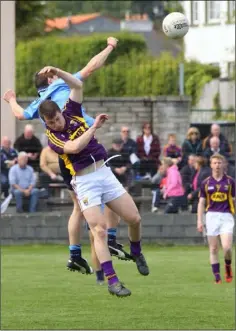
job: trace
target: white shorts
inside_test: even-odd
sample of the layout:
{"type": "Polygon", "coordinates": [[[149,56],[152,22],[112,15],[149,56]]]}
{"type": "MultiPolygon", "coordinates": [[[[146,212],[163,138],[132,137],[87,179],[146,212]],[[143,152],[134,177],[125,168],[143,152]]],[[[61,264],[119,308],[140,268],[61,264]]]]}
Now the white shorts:
{"type": "Polygon", "coordinates": [[[73,185],[78,201],[80,205],[81,211],[83,211],[89,208],[103,204],[111,201],[123,195],[126,191],[114,175],[109,167],[104,166],[91,173],[85,175],[79,176],[74,176],[72,180],[73,185]]]}
{"type": "Polygon", "coordinates": [[[217,236],[223,234],[233,234],[234,224],[234,218],[232,214],[231,213],[213,212],[207,212],[206,215],[206,224],[207,236],[217,236]]]}

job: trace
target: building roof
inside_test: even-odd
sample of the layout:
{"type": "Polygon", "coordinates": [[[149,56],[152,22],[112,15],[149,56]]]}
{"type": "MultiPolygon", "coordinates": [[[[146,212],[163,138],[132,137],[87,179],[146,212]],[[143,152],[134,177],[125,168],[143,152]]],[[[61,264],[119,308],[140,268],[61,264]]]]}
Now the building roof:
{"type": "Polygon", "coordinates": [[[91,20],[100,16],[105,16],[100,13],[93,13],[91,14],[85,14],[77,15],[66,17],[62,17],[51,19],[47,19],[45,23],[46,27],[45,26],[45,31],[48,32],[52,31],[53,29],[57,29],[62,30],[68,28],[70,24],[75,25],[77,25],[85,22],[91,20]]]}

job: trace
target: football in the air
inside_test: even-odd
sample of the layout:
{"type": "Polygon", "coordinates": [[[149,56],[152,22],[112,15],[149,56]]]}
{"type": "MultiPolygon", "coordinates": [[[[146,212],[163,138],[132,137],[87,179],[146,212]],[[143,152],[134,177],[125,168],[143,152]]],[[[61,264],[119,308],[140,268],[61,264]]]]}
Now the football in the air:
{"type": "Polygon", "coordinates": [[[185,36],[187,33],[189,29],[189,23],[185,15],[179,12],[172,12],[165,17],[162,24],[162,28],[165,35],[173,39],[181,38],[185,36]]]}

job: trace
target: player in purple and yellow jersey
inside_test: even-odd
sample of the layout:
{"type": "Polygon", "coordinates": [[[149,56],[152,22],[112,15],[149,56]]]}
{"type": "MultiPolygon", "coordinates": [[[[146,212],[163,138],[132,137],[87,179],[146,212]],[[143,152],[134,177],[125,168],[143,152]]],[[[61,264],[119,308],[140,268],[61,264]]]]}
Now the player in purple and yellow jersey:
{"type": "MultiPolygon", "coordinates": [[[[114,212],[128,223],[131,255],[136,263],[139,273],[146,276],[150,273],[145,259],[141,251],[141,218],[134,202],[130,196],[116,178],[109,167],[106,166],[107,154],[105,148],[93,137],[97,128],[97,119],[92,127],[89,128],[83,117],[82,110],[83,91],[82,90],[82,82],[68,73],[52,67],[47,67],[41,70],[41,73],[51,72],[65,80],[70,87],[71,91],[68,102],[66,104],[65,109],[62,113],[56,103],[50,100],[42,102],[39,109],[40,116],[45,122],[47,129],[46,133],[49,139],[49,145],[64,161],[66,166],[70,171],[73,178],[73,185],[83,214],[88,223],[94,238],[94,245],[96,253],[104,273],[108,280],[108,289],[110,293],[120,297],[125,296],[129,296],[131,293],[119,280],[113,267],[107,243],[106,226],[106,221],[101,210],[101,204],[105,204],[114,212]]],[[[102,115],[105,122],[107,115],[102,115]]]]}
{"type": "MultiPolygon", "coordinates": [[[[15,92],[11,90],[7,91],[4,95],[4,101],[8,102],[15,117],[21,120],[27,119],[28,121],[39,117],[38,108],[42,101],[49,99],[55,102],[62,111],[69,97],[70,89],[66,82],[59,77],[49,72],[43,74],[38,72],[35,76],[35,86],[38,92],[39,97],[35,100],[24,110],[17,102],[15,92]]],[[[81,269],[77,268],[78,271],[90,273],[90,269],[86,261],[82,259],[82,254],[80,242],[80,225],[83,219],[77,200],[70,183],[72,178],[68,169],[66,169],[63,160],[59,157],[59,164],[64,181],[68,189],[74,205],[72,213],[69,219],[68,226],[70,258],[76,258],[82,262],[83,266],[81,269]]],[[[103,66],[106,60],[113,50],[116,48],[118,40],[113,37],[107,38],[107,45],[105,49],[91,59],[83,69],[72,75],[82,81],[86,80],[94,72],[103,66]]],[[[122,245],[116,242],[117,215],[114,215],[107,220],[109,246],[111,255],[116,256],[122,259],[129,259],[129,255],[123,249],[122,245]]],[[[93,125],[94,119],[86,114],[85,109],[82,107],[83,116],[86,122],[89,127],[93,125]]],[[[102,279],[101,270],[97,270],[97,280],[100,281],[102,279]]],[[[93,264],[97,265],[96,260],[93,264]]]]}
{"type": "Polygon", "coordinates": [[[225,264],[225,278],[226,282],[232,282],[233,276],[231,265],[232,257],[233,230],[234,228],[235,202],[235,180],[224,173],[224,158],[221,154],[216,154],[211,157],[210,161],[212,170],[212,175],[203,181],[201,186],[199,203],[198,206],[198,213],[197,228],[200,233],[203,229],[203,221],[204,207],[206,211],[206,227],[210,253],[210,261],[215,279],[215,283],[219,284],[222,282],[220,274],[220,266],[218,254],[219,248],[218,235],[220,238],[224,254],[225,264]]]}

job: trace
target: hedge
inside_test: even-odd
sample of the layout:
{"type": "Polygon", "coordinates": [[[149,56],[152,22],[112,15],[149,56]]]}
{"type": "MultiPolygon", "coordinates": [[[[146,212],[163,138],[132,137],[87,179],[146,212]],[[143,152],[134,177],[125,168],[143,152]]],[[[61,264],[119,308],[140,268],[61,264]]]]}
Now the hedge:
{"type": "MultiPolygon", "coordinates": [[[[163,53],[158,57],[151,57],[146,51],[145,41],[139,35],[123,33],[115,35],[119,38],[119,47],[111,54],[105,66],[93,74],[84,84],[85,96],[146,96],[169,95],[178,95],[179,67],[179,63],[182,62],[181,56],[175,58],[168,53],[163,53]]],[[[104,48],[104,42],[107,36],[101,35],[94,37],[84,37],[80,39],[74,37],[64,38],[59,37],[39,39],[26,44],[22,43],[17,46],[17,96],[30,96],[35,95],[35,89],[32,82],[32,77],[35,72],[45,65],[54,65],[64,69],[70,72],[75,72],[84,66],[88,61],[92,57],[104,48]]],[[[204,65],[195,61],[185,62],[185,93],[192,97],[192,105],[196,104],[201,94],[203,86],[212,79],[219,77],[219,69],[210,65],[204,65]]]]}
{"type": "MultiPolygon", "coordinates": [[[[84,66],[95,55],[104,49],[106,45],[106,40],[109,35],[107,34],[94,34],[91,36],[79,36],[66,37],[56,36],[39,38],[29,41],[18,43],[16,49],[16,80],[17,94],[20,96],[30,96],[35,95],[35,89],[32,82],[34,74],[46,65],[50,65],[58,67],[71,72],[76,72],[84,66]]],[[[113,51],[107,60],[107,64],[113,63],[118,57],[128,54],[134,50],[138,52],[146,52],[146,44],[144,39],[141,35],[124,32],[122,33],[112,34],[119,39],[119,46],[114,53],[113,51]]]]}

